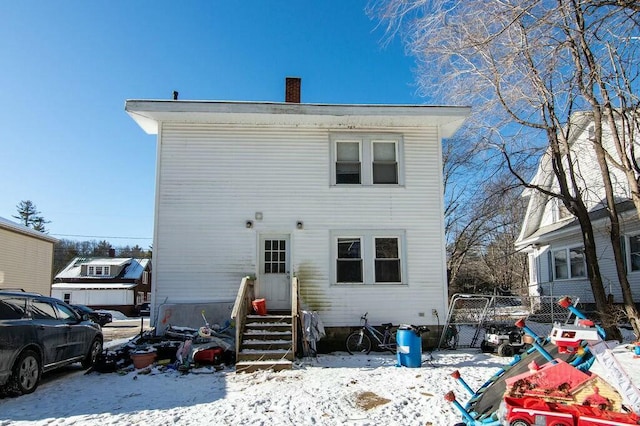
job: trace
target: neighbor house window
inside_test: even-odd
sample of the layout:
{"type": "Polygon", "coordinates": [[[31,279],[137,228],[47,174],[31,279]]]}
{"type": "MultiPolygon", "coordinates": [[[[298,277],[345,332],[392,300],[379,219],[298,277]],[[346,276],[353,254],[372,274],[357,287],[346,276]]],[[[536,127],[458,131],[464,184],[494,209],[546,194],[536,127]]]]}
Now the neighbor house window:
{"type": "Polygon", "coordinates": [[[629,266],[631,271],[640,271],[640,235],[629,236],[629,266]]]}
{"type": "Polygon", "coordinates": [[[64,293],[63,296],[63,301],[68,304],[71,303],[71,293],[64,293]]]}
{"type": "Polygon", "coordinates": [[[406,265],[403,258],[404,231],[353,231],[348,233],[341,231],[332,231],[333,251],[335,269],[334,274],[336,284],[401,284],[406,283],[406,265]]]}
{"type": "Polygon", "coordinates": [[[108,276],[110,273],[110,266],[88,266],[87,271],[87,275],[92,276],[108,276]]]}
{"type": "Polygon", "coordinates": [[[584,278],[586,275],[586,268],[584,248],[580,247],[573,248],[568,248],[553,250],[553,261],[554,279],[559,280],[577,278],[584,278]]]}
{"type": "Polygon", "coordinates": [[[142,284],[146,284],[145,285],[149,283],[149,275],[148,271],[144,271],[142,275],[142,284]]]}
{"type": "Polygon", "coordinates": [[[383,185],[397,185],[402,184],[402,139],[399,135],[391,134],[387,135],[373,134],[332,134],[330,138],[332,157],[332,185],[360,185],[364,186],[383,185]]]}
{"type": "Polygon", "coordinates": [[[572,216],[571,214],[562,201],[558,198],[554,198],[552,201],[552,221],[555,222],[568,218],[572,216]]]}

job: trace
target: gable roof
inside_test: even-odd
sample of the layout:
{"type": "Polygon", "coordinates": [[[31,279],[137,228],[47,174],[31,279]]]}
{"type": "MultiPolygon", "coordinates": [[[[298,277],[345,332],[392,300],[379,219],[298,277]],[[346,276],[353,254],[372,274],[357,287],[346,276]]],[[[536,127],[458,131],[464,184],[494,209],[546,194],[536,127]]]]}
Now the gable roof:
{"type": "Polygon", "coordinates": [[[82,265],[118,266],[122,266],[127,265],[122,273],[117,277],[120,279],[137,279],[141,278],[142,274],[149,264],[150,259],[121,258],[101,257],[92,258],[76,257],[59,273],[53,279],[60,280],[78,278],[97,279],[114,278],[112,277],[87,277],[81,275],[81,271],[82,265]]]}
{"type": "Polygon", "coordinates": [[[462,106],[390,105],[301,104],[297,103],[209,101],[149,100],[126,100],[125,110],[138,124],[143,130],[150,134],[157,134],[159,123],[166,122],[231,124],[236,125],[267,125],[289,127],[325,127],[334,129],[347,128],[380,127],[412,127],[417,128],[435,126],[439,128],[443,138],[451,137],[462,124],[471,111],[470,107],[462,106]]]}
{"type": "Polygon", "coordinates": [[[3,229],[22,234],[31,237],[37,238],[41,240],[53,243],[57,243],[59,240],[44,233],[25,226],[11,221],[0,216],[0,229],[3,229]]]}
{"type": "MultiPolygon", "coordinates": [[[[516,247],[523,247],[531,243],[535,236],[539,236],[545,233],[564,227],[575,220],[570,220],[562,221],[543,227],[540,226],[542,222],[545,208],[551,197],[533,188],[526,188],[521,195],[524,197],[529,197],[529,201],[520,233],[516,242],[516,247]]],[[[556,180],[551,161],[551,147],[547,149],[540,158],[536,172],[530,183],[541,188],[551,190],[556,180]]],[[[572,113],[571,120],[571,128],[573,131],[569,133],[568,143],[570,148],[587,129],[592,120],[592,113],[588,111],[572,113]]]]}

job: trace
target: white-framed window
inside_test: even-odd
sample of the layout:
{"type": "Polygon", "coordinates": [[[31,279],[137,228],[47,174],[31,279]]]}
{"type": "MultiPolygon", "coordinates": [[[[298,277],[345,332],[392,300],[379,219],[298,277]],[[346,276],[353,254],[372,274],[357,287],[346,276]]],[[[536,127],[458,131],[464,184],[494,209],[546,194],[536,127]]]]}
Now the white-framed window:
{"type": "Polygon", "coordinates": [[[365,134],[337,133],[330,136],[331,149],[331,185],[338,186],[359,185],[364,186],[387,185],[403,185],[403,141],[401,136],[396,134],[365,134]]]}
{"type": "Polygon", "coordinates": [[[538,282],[538,278],[537,269],[538,271],[537,256],[533,253],[529,253],[528,255],[529,271],[529,283],[532,284],[537,284],[538,282]]]}
{"type": "Polygon", "coordinates": [[[337,285],[350,284],[372,284],[376,285],[387,284],[407,284],[406,273],[405,239],[404,231],[336,231],[331,231],[332,259],[332,282],[337,285]]]}
{"type": "Polygon", "coordinates": [[[87,271],[87,275],[92,276],[106,276],[110,275],[110,266],[88,266],[87,271]]]}
{"type": "Polygon", "coordinates": [[[553,272],[553,276],[554,280],[582,278],[586,277],[586,266],[584,248],[582,247],[572,247],[568,248],[556,249],[552,250],[553,272]]]}
{"type": "Polygon", "coordinates": [[[572,217],[572,215],[561,200],[558,198],[552,198],[552,221],[557,222],[564,219],[572,217]]]}
{"type": "Polygon", "coordinates": [[[632,235],[627,237],[628,244],[627,245],[627,263],[629,272],[640,271],[640,235],[632,235]]]}
{"type": "Polygon", "coordinates": [[[149,272],[147,271],[143,271],[142,278],[142,284],[146,285],[149,284],[149,272]]]}

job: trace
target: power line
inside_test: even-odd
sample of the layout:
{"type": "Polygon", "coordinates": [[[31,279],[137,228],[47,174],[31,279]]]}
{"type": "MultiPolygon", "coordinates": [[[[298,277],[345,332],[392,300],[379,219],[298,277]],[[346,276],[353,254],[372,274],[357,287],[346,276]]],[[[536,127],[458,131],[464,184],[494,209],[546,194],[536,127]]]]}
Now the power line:
{"type": "Polygon", "coordinates": [[[150,237],[140,237],[118,236],[106,236],[86,235],[64,234],[50,234],[48,235],[63,237],[69,237],[92,238],[115,239],[137,239],[152,240],[152,238],[150,237]]]}

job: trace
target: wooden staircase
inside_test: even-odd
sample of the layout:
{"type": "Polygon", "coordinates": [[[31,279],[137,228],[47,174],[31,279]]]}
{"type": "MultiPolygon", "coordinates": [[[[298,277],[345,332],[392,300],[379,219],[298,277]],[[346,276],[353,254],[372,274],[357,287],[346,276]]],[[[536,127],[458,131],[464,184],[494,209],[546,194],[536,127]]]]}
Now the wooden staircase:
{"type": "Polygon", "coordinates": [[[268,370],[279,371],[292,368],[294,358],[293,320],[291,313],[271,313],[267,315],[246,315],[239,352],[237,353],[236,372],[252,372],[262,370],[268,370]]]}

